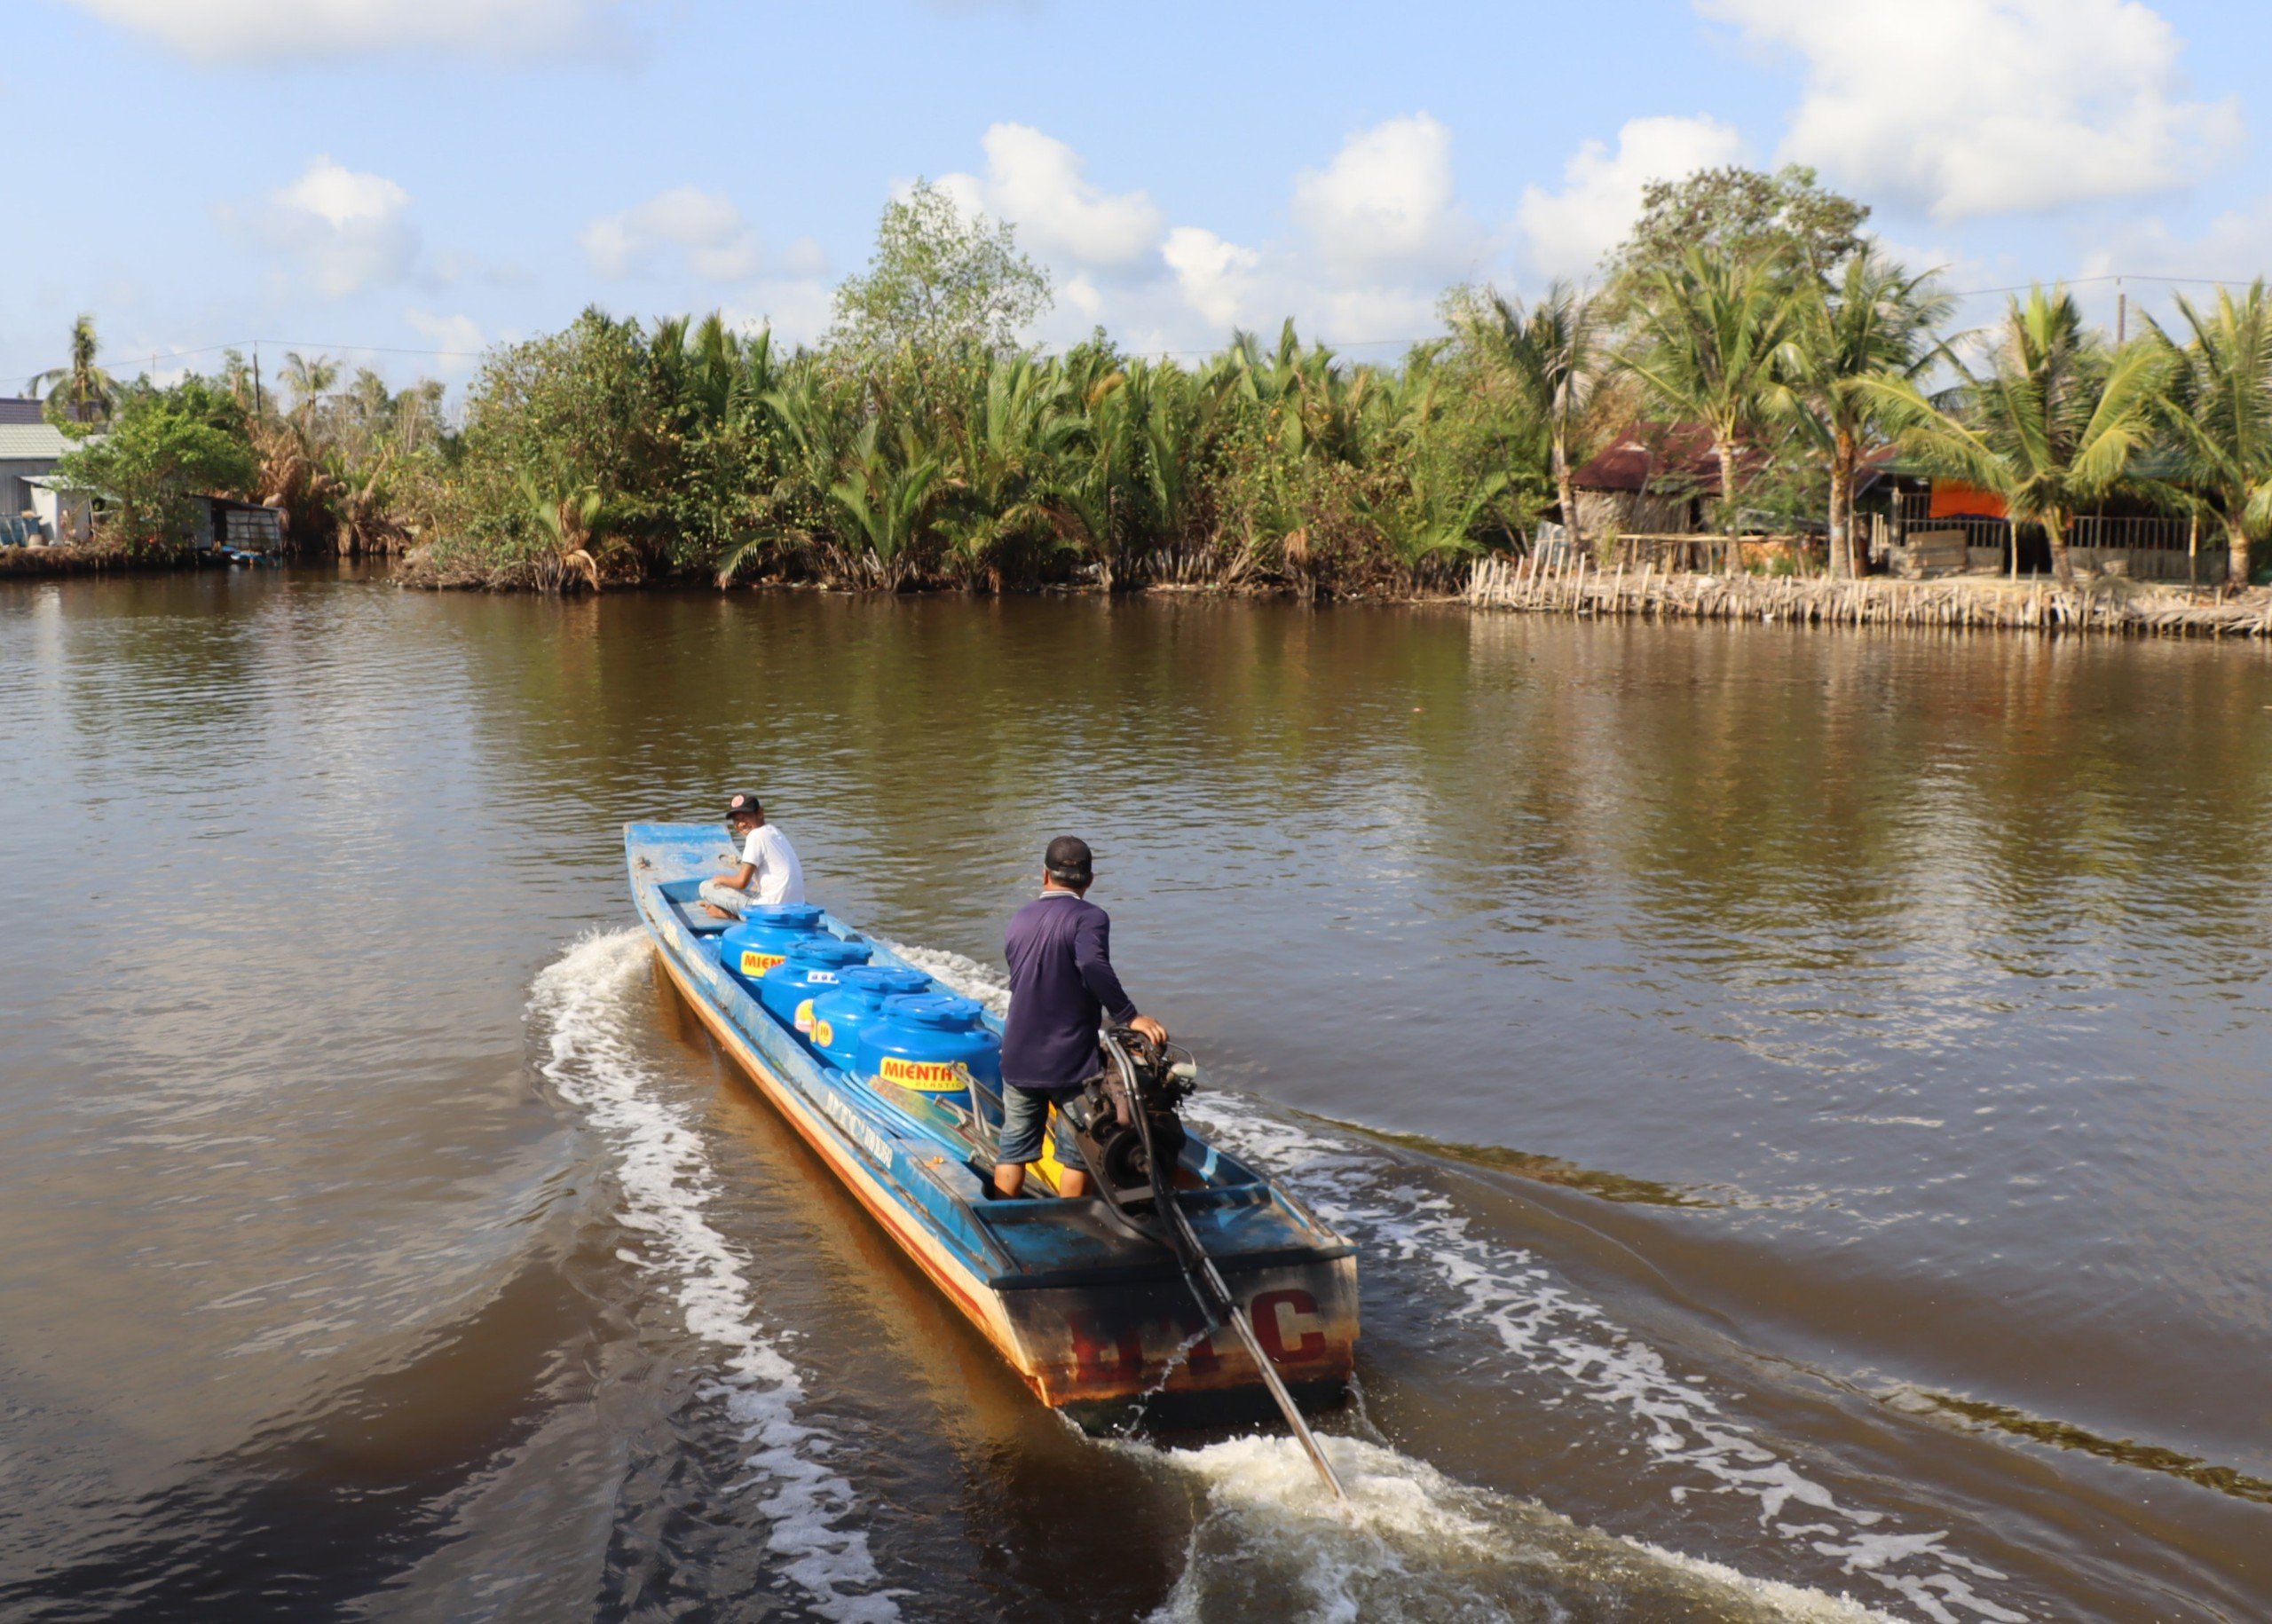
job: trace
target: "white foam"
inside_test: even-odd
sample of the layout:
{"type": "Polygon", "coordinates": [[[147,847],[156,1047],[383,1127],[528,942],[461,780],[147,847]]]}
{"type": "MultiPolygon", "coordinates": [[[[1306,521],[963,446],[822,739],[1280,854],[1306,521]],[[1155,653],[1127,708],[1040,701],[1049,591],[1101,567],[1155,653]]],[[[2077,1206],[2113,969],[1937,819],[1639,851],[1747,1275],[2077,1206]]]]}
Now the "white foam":
{"type": "Polygon", "coordinates": [[[1333,1502],[1298,1447],[1285,1438],[1247,1438],[1154,1457],[1200,1481],[1207,1501],[1181,1574],[1152,1624],[1183,1624],[1253,1614],[1266,1598],[1272,1616],[1332,1621],[1388,1618],[1439,1620],[1569,1615],[1566,1603],[1590,1612],[1605,1601],[1623,1611],[1799,1624],[1889,1624],[1883,1616],[1848,1598],[1747,1577],[1728,1568],[1585,1529],[1529,1502],[1474,1489],[1393,1450],[1348,1438],[1321,1439],[1350,1497],[1345,1509],[1333,1502]]]}
{"type": "Polygon", "coordinates": [[[996,967],[951,950],[904,945],[886,940],[884,945],[912,966],[936,978],[961,995],[977,1000],[997,1015],[1006,1015],[1011,997],[1006,975],[996,967]]]}
{"type": "Polygon", "coordinates": [[[821,1616],[851,1624],[879,1624],[900,1617],[894,1593],[875,1589],[880,1578],[864,1529],[845,1525],[859,1507],[849,1482],[824,1463],[836,1439],[800,1419],[802,1375],[762,1329],[742,1257],[705,1215],[718,1182],[701,1139],[682,1109],[661,1098],[630,1041],[625,1021],[634,990],[644,982],[651,950],[643,930],[631,929],[587,936],[535,978],[530,1009],[548,1029],[551,1059],[541,1068],[562,1099],[578,1108],[614,1152],[623,1204],[617,1221],[646,1238],[643,1250],[623,1255],[670,1281],[690,1332],[723,1350],[722,1367],[702,1394],[720,1400],[753,1451],[745,1461],[753,1476],[736,1488],[762,1488],[757,1509],[769,1522],[769,1548],[784,1559],[779,1571],[809,1594],[821,1616]]]}
{"type": "MultiPolygon", "coordinates": [[[[1257,1109],[1225,1114],[1219,1108],[1191,1113],[1215,1141],[1258,1163],[1373,1258],[1415,1264],[1433,1273],[1459,1301],[1458,1317],[1489,1327],[1504,1354],[1530,1369],[1556,1378],[1580,1399],[1623,1411],[1643,1426],[1643,1444],[1661,1467],[1702,1476],[1707,1492],[1743,1495],[1757,1502],[1760,1524],[1781,1538],[1840,1562],[1843,1572],[1882,1586],[1935,1624],[1966,1624],[1958,1612],[1997,1624],[2022,1624],[2029,1616],[1982,1595],[1968,1579],[2002,1580],[2007,1575],[1945,1549],[1946,1531],[1903,1535],[1881,1528],[1885,1513],[1845,1504],[1762,1442],[1697,1377],[1678,1378],[1658,1350],[1638,1340],[1557,1281],[1532,1253],[1491,1243],[1440,1194],[1416,1186],[1403,1166],[1358,1139],[1291,1123],[1257,1109]],[[1793,1506],[1803,1507],[1810,1521],[1779,1521],[1793,1506]]],[[[1668,1482],[1668,1497],[1677,1505],[1699,1485],[1668,1482]]]]}

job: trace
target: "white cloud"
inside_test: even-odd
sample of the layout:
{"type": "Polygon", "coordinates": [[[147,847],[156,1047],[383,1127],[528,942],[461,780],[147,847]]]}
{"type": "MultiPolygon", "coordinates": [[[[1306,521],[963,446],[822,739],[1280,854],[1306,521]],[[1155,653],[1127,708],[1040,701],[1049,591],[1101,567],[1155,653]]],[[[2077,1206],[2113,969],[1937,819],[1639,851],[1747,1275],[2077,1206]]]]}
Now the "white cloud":
{"type": "Polygon", "coordinates": [[[398,282],[409,274],[417,253],[418,235],[406,218],[411,199],[406,189],[386,177],[351,169],[321,154],[296,179],[249,210],[224,209],[224,221],[248,229],[263,245],[297,260],[307,280],[325,296],[340,297],[373,287],[398,282]]]}
{"type": "MultiPolygon", "coordinates": [[[[2197,234],[2180,232],[2158,215],[2134,217],[2096,235],[2100,245],[2083,259],[2081,276],[2122,274],[2213,280],[2254,279],[2272,262],[2272,196],[2259,196],[2242,206],[2217,214],[2197,234]]],[[[2213,288],[2192,288],[2193,296],[2213,295],[2213,288]]]]}
{"type": "Polygon", "coordinates": [[[1708,117],[1657,116],[1632,119],[1620,129],[1615,154],[1597,139],[1584,142],[1566,165],[1563,189],[1550,193],[1534,185],[1526,188],[1517,216],[1531,268],[1542,276],[1586,277],[1628,233],[1637,215],[1644,185],[1653,180],[1680,178],[1696,170],[1740,162],[1746,152],[1738,131],[1708,117]]]}
{"type": "Polygon", "coordinates": [[[1254,320],[1251,305],[1262,260],[1257,251],[1234,244],[1201,227],[1181,226],[1169,232],[1161,255],[1174,276],[1183,299],[1220,335],[1242,320],[1254,320]]]}
{"type": "Polygon", "coordinates": [[[790,276],[760,280],[739,290],[736,300],[725,305],[722,313],[729,324],[747,332],[770,327],[778,344],[816,343],[831,326],[833,313],[833,288],[828,281],[814,277],[790,276]]]}
{"type": "Polygon", "coordinates": [[[982,139],[988,164],[983,178],[962,173],[944,175],[935,184],[968,214],[986,213],[1013,222],[1020,231],[1022,245],[1045,256],[1061,256],[1100,269],[1127,269],[1145,259],[1160,241],[1164,223],[1162,212],[1145,192],[1107,193],[1087,178],[1085,161],[1069,146],[1029,125],[1003,122],[990,126],[982,139]]]}
{"type": "Polygon", "coordinates": [[[438,351],[446,352],[435,358],[438,364],[434,370],[444,377],[469,372],[487,344],[483,330],[470,317],[461,315],[441,316],[414,307],[406,311],[406,321],[414,331],[433,341],[438,351]]]}
{"type": "Polygon", "coordinates": [[[64,0],[96,18],[204,63],[333,58],[390,50],[440,49],[510,56],[540,55],[589,46],[599,37],[601,16],[615,8],[611,0],[64,0]]]}
{"type": "Polygon", "coordinates": [[[615,280],[649,273],[666,252],[676,250],[696,276],[713,282],[738,282],[756,275],[763,260],[758,237],[729,198],[690,185],[666,190],[629,211],[593,219],[579,237],[596,272],[615,280]]]}
{"type": "Polygon", "coordinates": [[[1302,171],[1294,181],[1293,213],[1329,261],[1345,269],[1394,265],[1449,267],[1472,253],[1480,235],[1457,202],[1453,179],[1450,130],[1425,113],[1394,118],[1349,137],[1328,168],[1302,171]]]}
{"type": "Polygon", "coordinates": [[[1697,0],[1704,14],[1736,26],[1755,43],[1793,50],[1805,64],[1806,87],[1782,148],[1785,157],[1817,165],[1838,184],[1895,200],[1945,221],[2158,192],[2187,185],[2235,149],[2242,131],[2236,104],[2189,99],[2178,66],[2181,41],[2165,18],[2138,0],[1697,0]]]}

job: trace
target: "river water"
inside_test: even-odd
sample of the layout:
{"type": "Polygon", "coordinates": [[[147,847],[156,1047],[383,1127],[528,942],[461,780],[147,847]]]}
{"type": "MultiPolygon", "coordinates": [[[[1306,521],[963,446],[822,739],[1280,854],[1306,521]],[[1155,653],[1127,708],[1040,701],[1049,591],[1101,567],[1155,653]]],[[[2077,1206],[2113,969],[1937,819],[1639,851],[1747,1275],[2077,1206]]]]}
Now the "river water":
{"type": "Polygon", "coordinates": [[[649,594],[580,602],[403,594],[383,583],[300,572],[0,587],[0,1615],[10,1619],[1692,1620],[2259,1620],[2272,1616],[2272,665],[2255,649],[1626,625],[1358,607],[649,594]],[[1277,1171],[1361,1248],[1361,1401],[1326,1424],[1360,1510],[1330,1516],[1282,1438],[1088,1441],[1042,1412],[708,1045],[631,932],[618,826],[640,816],[706,820],[735,788],[763,792],[822,900],[982,994],[998,986],[998,935],[1054,832],[1088,836],[1131,990],[1203,1056],[1211,1129],[1277,1171]]]}

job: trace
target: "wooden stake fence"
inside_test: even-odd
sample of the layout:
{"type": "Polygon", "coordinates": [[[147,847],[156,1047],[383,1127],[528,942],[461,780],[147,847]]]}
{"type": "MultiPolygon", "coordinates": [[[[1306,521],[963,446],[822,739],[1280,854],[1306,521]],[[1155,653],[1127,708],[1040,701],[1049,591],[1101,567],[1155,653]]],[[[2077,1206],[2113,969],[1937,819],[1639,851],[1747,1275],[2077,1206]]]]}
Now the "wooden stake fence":
{"type": "Polygon", "coordinates": [[[1913,582],[1874,578],[1859,580],[1667,572],[1650,564],[1630,575],[1623,564],[1607,574],[1585,557],[1552,563],[1534,556],[1481,560],[1473,568],[1465,598],[1476,607],[1566,614],[1844,626],[1866,626],[2220,637],[2272,638],[2272,602],[2200,602],[2170,593],[2112,585],[2019,588],[1958,580],[1913,582]]]}

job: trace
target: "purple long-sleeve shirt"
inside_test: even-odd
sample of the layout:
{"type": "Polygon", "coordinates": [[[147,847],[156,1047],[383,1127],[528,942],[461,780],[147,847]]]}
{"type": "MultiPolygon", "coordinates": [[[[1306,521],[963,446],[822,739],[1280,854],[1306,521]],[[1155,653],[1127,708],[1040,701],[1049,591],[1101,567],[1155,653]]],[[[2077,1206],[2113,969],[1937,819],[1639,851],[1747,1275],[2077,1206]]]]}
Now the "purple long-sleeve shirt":
{"type": "Polygon", "coordinates": [[[1069,1090],[1097,1072],[1100,1062],[1097,1035],[1102,1013],[1123,1024],[1138,1015],[1109,961],[1109,918],[1104,911],[1068,892],[1050,891],[1020,910],[1008,925],[1006,946],[1013,997],[1001,1053],[1004,1081],[1029,1090],[1069,1090]]]}

